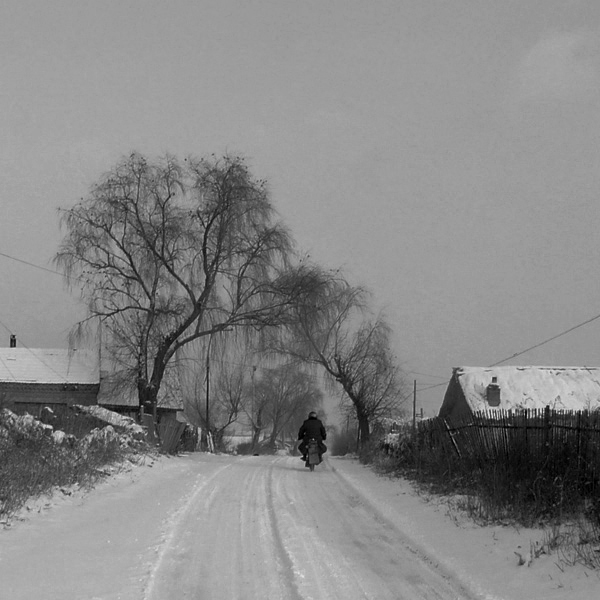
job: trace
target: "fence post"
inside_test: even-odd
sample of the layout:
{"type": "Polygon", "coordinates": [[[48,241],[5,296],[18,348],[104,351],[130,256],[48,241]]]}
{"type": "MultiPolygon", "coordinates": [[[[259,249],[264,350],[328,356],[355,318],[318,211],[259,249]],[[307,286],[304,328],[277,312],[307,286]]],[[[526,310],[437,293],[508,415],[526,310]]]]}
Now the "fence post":
{"type": "Polygon", "coordinates": [[[551,428],[550,407],[547,405],[544,410],[544,444],[545,458],[547,459],[550,453],[550,440],[551,428]]]}
{"type": "Polygon", "coordinates": [[[416,400],[417,386],[417,382],[418,381],[414,380],[413,385],[413,403],[412,426],[412,440],[414,445],[416,438],[416,400]]]}
{"type": "Polygon", "coordinates": [[[581,438],[582,426],[582,411],[577,411],[577,428],[576,432],[577,454],[577,472],[578,484],[581,479],[581,469],[582,459],[581,455],[582,451],[582,442],[581,438]]]}
{"type": "Polygon", "coordinates": [[[451,443],[459,458],[461,458],[461,454],[459,449],[454,438],[450,428],[445,418],[443,421],[447,433],[451,443]]]}

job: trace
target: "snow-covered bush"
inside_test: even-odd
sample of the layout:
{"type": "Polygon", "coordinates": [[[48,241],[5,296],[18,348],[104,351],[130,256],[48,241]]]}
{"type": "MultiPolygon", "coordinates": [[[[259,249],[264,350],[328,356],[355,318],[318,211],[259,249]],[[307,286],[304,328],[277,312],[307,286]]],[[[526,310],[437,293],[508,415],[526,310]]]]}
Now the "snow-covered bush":
{"type": "Polygon", "coordinates": [[[63,414],[49,415],[56,427],[39,421],[29,414],[18,415],[4,408],[0,412],[0,509],[0,517],[5,517],[15,513],[29,498],[49,493],[57,487],[74,485],[87,486],[91,485],[106,473],[106,466],[117,463],[132,455],[132,449],[146,448],[143,442],[137,439],[138,432],[133,428],[121,429],[121,433],[111,425],[89,429],[91,423],[103,423],[85,414],[78,417],[68,410],[63,414]],[[57,428],[66,424],[70,430],[85,433],[78,439],[74,434],[57,428]],[[76,420],[86,421],[77,425],[76,420]]]}
{"type": "Polygon", "coordinates": [[[74,408],[78,411],[90,415],[103,422],[122,432],[126,432],[129,436],[135,440],[144,440],[146,436],[145,428],[138,424],[133,418],[126,416],[96,405],[91,406],[75,405],[74,408]]]}
{"type": "Polygon", "coordinates": [[[76,437],[72,434],[68,434],[61,430],[57,430],[52,432],[51,436],[52,440],[55,444],[59,446],[64,445],[68,445],[70,448],[74,447],[77,441],[76,437]]]}
{"type": "Polygon", "coordinates": [[[31,414],[18,415],[6,408],[1,410],[1,417],[2,427],[13,436],[27,438],[32,438],[51,435],[53,428],[51,425],[47,425],[36,419],[31,414]]]}
{"type": "Polygon", "coordinates": [[[119,435],[111,425],[108,425],[100,429],[98,428],[93,430],[83,438],[77,442],[76,447],[84,456],[91,451],[96,451],[100,450],[105,451],[118,449],[121,445],[119,435]]]}

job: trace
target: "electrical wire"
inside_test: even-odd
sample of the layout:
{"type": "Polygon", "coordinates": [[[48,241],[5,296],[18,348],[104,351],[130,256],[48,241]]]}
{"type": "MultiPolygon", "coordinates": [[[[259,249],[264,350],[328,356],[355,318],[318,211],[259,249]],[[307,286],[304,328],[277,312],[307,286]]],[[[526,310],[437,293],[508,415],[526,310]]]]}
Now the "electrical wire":
{"type": "MultiPolygon", "coordinates": [[[[492,364],[488,365],[488,368],[497,366],[507,361],[522,355],[534,349],[536,349],[569,333],[588,324],[600,319],[600,313],[559,333],[529,347],[521,351],[515,353],[492,364]]],[[[425,391],[446,385],[446,383],[441,383],[424,387],[417,390],[420,392],[425,391]]]]}
{"type": "Polygon", "coordinates": [[[0,256],[2,256],[9,259],[31,267],[51,273],[56,275],[63,276],[64,275],[54,270],[48,268],[42,267],[33,263],[20,259],[2,252],[0,252],[0,256]]]}
{"type": "Polygon", "coordinates": [[[446,379],[446,376],[443,376],[425,373],[424,373],[411,370],[405,372],[426,377],[430,377],[438,379],[446,379]]]}
{"type": "Polygon", "coordinates": [[[418,392],[421,392],[447,385],[448,383],[449,382],[445,381],[444,382],[427,386],[426,387],[417,389],[418,392]]]}
{"type": "MultiPolygon", "coordinates": [[[[600,318],[600,314],[595,316],[536,344],[502,359],[492,364],[488,365],[489,368],[499,365],[540,347],[563,336],[600,318]]],[[[7,258],[34,268],[60,276],[64,278],[65,275],[57,271],[43,267],[7,254],[0,251],[0,256],[7,258]]],[[[422,388],[418,391],[423,391],[436,388],[446,384],[446,382],[422,388]]],[[[409,373],[437,378],[441,376],[422,373],[415,371],[409,371],[409,373]]],[[[8,332],[10,330],[3,325],[8,332]]]]}
{"type": "MultiPolygon", "coordinates": [[[[34,352],[32,348],[29,347],[20,340],[20,345],[30,353],[33,357],[61,379],[64,380],[64,383],[69,383],[68,378],[63,374],[59,372],[55,369],[47,362],[40,356],[34,352]]],[[[7,371],[13,378],[16,382],[16,379],[14,375],[10,370],[7,364],[3,361],[1,362],[7,371]]],[[[0,325],[11,335],[14,333],[0,320],[0,325]]]]}
{"type": "Polygon", "coordinates": [[[491,367],[497,366],[500,364],[508,360],[515,358],[532,350],[540,347],[571,332],[596,320],[600,318],[600,314],[595,316],[553,336],[528,348],[519,352],[513,354],[488,366],[491,367]]]}
{"type": "Polygon", "coordinates": [[[40,270],[74,281],[85,281],[85,279],[81,277],[67,275],[58,271],[47,268],[12,256],[0,251],[0,256],[7,258],[14,261],[31,267],[40,270]]]}

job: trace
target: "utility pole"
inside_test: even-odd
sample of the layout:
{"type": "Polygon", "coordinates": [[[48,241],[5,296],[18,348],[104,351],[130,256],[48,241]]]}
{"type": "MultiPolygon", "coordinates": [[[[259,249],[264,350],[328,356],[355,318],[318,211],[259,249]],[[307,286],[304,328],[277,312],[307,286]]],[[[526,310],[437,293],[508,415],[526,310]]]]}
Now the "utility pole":
{"type": "Polygon", "coordinates": [[[255,365],[253,365],[251,375],[252,390],[251,411],[252,439],[252,450],[254,453],[255,446],[258,441],[259,440],[255,439],[257,428],[257,424],[255,420],[255,375],[257,368],[255,365]]]}

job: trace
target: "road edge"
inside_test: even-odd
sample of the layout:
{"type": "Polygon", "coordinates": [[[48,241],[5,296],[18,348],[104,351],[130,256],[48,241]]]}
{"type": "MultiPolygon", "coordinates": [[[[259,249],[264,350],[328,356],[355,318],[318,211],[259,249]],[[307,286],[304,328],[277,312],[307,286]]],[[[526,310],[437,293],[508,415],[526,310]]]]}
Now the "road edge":
{"type": "Polygon", "coordinates": [[[453,563],[445,556],[435,551],[432,544],[426,544],[416,539],[402,527],[396,511],[389,507],[383,506],[375,493],[369,493],[369,489],[359,486],[351,474],[335,465],[340,465],[349,460],[353,463],[363,467],[375,478],[380,476],[366,465],[362,465],[356,458],[349,459],[341,457],[328,457],[328,464],[333,473],[365,503],[378,519],[399,533],[406,542],[407,547],[447,580],[457,587],[461,600],[504,600],[484,589],[481,584],[473,579],[472,575],[468,573],[458,565],[453,563]]]}

